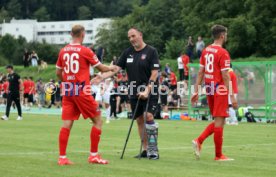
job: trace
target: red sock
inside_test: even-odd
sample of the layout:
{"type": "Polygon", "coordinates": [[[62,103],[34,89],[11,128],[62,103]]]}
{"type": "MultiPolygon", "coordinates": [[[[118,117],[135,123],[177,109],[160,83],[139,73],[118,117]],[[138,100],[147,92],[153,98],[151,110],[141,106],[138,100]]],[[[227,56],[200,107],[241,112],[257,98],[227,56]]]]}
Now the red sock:
{"type": "Polygon", "coordinates": [[[91,130],[90,136],[91,144],[90,152],[95,153],[99,152],[98,151],[98,145],[100,140],[101,130],[97,128],[94,126],[93,126],[91,130]]]}
{"type": "Polygon", "coordinates": [[[221,157],[222,153],[223,136],[223,128],[221,127],[215,127],[214,130],[214,137],[215,149],[216,157],[221,157]]]}
{"type": "Polygon", "coordinates": [[[62,127],[60,131],[59,138],[59,146],[60,156],[65,156],[66,154],[66,150],[67,146],[70,133],[70,129],[62,127]]]}
{"type": "Polygon", "coordinates": [[[198,138],[197,138],[199,143],[202,144],[204,140],[214,132],[214,122],[213,122],[209,124],[201,134],[198,138]]]}

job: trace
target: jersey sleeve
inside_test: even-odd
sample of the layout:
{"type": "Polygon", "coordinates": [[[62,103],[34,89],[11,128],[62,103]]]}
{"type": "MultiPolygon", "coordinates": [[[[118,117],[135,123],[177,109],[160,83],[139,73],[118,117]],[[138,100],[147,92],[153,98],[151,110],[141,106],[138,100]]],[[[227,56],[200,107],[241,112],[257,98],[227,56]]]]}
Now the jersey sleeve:
{"type": "Polygon", "coordinates": [[[61,59],[62,55],[61,57],[61,51],[60,51],[56,64],[56,68],[61,69],[63,69],[62,64],[62,57],[61,59]]]}
{"type": "Polygon", "coordinates": [[[85,57],[91,65],[93,67],[95,67],[99,65],[100,63],[101,65],[101,63],[98,58],[96,54],[91,50],[87,48],[86,48],[85,52],[86,52],[85,56],[87,57],[85,57]]]}
{"type": "Polygon", "coordinates": [[[223,51],[220,58],[219,62],[220,70],[222,71],[231,69],[230,68],[230,61],[231,63],[230,58],[230,56],[228,52],[227,51],[223,51]]]}
{"type": "Polygon", "coordinates": [[[151,70],[158,70],[160,67],[159,58],[158,53],[156,49],[154,49],[151,60],[150,65],[151,70]]]}
{"type": "Polygon", "coordinates": [[[125,69],[126,65],[127,55],[128,52],[127,51],[129,50],[125,50],[121,55],[116,63],[116,65],[122,68],[123,69],[125,69]]]}

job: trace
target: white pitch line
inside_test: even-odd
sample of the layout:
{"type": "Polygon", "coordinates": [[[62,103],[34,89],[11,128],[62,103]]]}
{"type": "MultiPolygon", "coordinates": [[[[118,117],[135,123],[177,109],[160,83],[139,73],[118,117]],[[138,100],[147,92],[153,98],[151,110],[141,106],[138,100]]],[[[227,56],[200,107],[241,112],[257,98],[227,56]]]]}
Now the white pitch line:
{"type": "MultiPolygon", "coordinates": [[[[50,152],[49,151],[47,152],[2,152],[1,151],[0,156],[8,156],[25,155],[39,155],[54,154],[58,154],[58,151],[54,151],[50,152]]],[[[244,147],[261,146],[272,146],[276,145],[276,143],[269,143],[265,144],[253,144],[237,145],[227,146],[223,146],[223,148],[233,148],[244,147]]],[[[158,148],[161,150],[179,150],[188,149],[192,149],[192,146],[184,146],[180,147],[172,147],[158,148]]],[[[121,152],[121,149],[116,149],[118,150],[103,150],[99,152],[121,152]]],[[[88,153],[90,152],[86,151],[80,150],[82,151],[69,151],[69,153],[88,153]]],[[[204,149],[214,148],[214,146],[204,146],[204,149]]],[[[137,148],[133,149],[127,149],[127,151],[137,151],[137,148]]]]}

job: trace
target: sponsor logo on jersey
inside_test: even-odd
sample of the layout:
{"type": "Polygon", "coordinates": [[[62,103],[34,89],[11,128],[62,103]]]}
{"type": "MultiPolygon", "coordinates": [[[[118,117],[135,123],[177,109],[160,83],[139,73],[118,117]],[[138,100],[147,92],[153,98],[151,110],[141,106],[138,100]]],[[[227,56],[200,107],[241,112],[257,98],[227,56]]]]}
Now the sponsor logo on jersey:
{"type": "Polygon", "coordinates": [[[225,60],[225,66],[230,67],[230,60],[225,60]]]}
{"type": "Polygon", "coordinates": [[[213,75],[209,74],[205,74],[205,78],[209,79],[213,79],[215,77],[213,75]]]}

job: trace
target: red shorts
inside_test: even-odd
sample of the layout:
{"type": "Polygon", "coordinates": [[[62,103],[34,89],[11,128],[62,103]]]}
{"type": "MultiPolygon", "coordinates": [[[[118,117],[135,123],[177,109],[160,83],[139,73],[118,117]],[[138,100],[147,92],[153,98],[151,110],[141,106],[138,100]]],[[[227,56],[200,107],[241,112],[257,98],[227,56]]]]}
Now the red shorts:
{"type": "Polygon", "coordinates": [[[101,112],[98,106],[98,104],[91,95],[86,95],[82,96],[63,96],[62,103],[62,120],[78,120],[81,113],[84,118],[84,119],[97,117],[97,116],[101,115],[101,112]]]}
{"type": "Polygon", "coordinates": [[[214,94],[216,95],[207,95],[207,99],[210,110],[211,113],[213,117],[229,117],[228,110],[228,95],[220,95],[214,94]]]}

